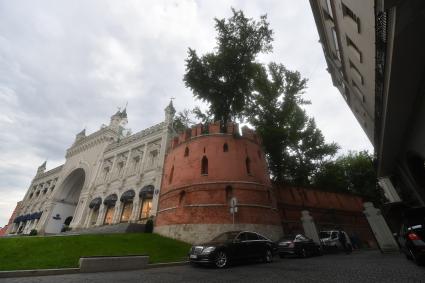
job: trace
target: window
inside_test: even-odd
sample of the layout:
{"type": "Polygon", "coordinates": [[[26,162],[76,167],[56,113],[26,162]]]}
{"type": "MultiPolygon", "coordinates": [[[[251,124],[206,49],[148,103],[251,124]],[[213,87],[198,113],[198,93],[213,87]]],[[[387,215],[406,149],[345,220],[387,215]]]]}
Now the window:
{"type": "Polygon", "coordinates": [[[326,9],[327,15],[329,18],[329,19],[333,20],[333,13],[331,4],[331,0],[326,0],[326,9]]]}
{"type": "Polygon", "coordinates": [[[253,233],[247,233],[247,238],[249,241],[258,240],[258,238],[257,234],[253,233]]]}
{"type": "Polygon", "coordinates": [[[364,102],[363,103],[367,102],[365,101],[365,97],[362,93],[360,89],[355,82],[356,81],[352,81],[353,88],[360,101],[364,102]]]}
{"type": "Polygon", "coordinates": [[[189,154],[189,148],[187,147],[185,148],[184,157],[187,157],[189,154]]]}
{"type": "Polygon", "coordinates": [[[121,176],[123,172],[124,164],[124,162],[122,161],[118,163],[118,176],[121,176]]]}
{"type": "Polygon", "coordinates": [[[150,153],[150,165],[151,167],[155,166],[156,159],[158,154],[158,151],[156,150],[152,151],[150,153]]]}
{"type": "Polygon", "coordinates": [[[228,144],[226,143],[224,143],[223,148],[223,152],[228,152],[228,144]]]}
{"type": "Polygon", "coordinates": [[[237,238],[238,239],[241,241],[246,241],[248,238],[248,236],[246,232],[244,232],[240,234],[239,235],[237,238]]]}
{"type": "Polygon", "coordinates": [[[340,48],[339,49],[338,37],[336,31],[334,27],[332,27],[331,32],[332,30],[332,35],[334,43],[335,51],[336,49],[336,54],[334,54],[335,57],[340,61],[341,61],[340,48]]]}
{"type": "Polygon", "coordinates": [[[130,219],[132,212],[133,206],[133,202],[125,202],[123,208],[121,217],[120,222],[128,222],[130,219]]]}
{"type": "Polygon", "coordinates": [[[360,20],[358,16],[357,18],[357,15],[343,3],[341,3],[342,5],[343,16],[349,19],[353,24],[358,33],[360,33],[360,20]]]}
{"type": "Polygon", "coordinates": [[[112,224],[113,216],[114,216],[115,208],[114,206],[108,206],[107,209],[105,216],[104,223],[105,225],[109,225],[112,224]]]}
{"type": "Polygon", "coordinates": [[[349,64],[350,64],[350,68],[354,77],[362,84],[364,84],[364,80],[363,77],[358,69],[353,63],[350,59],[349,64]]]}
{"type": "Polygon", "coordinates": [[[359,62],[362,62],[362,54],[358,47],[355,44],[347,35],[346,38],[347,45],[351,51],[353,55],[357,58],[359,62]]]}
{"type": "Polygon", "coordinates": [[[172,166],[169,177],[169,184],[171,184],[173,178],[174,170],[174,166],[172,166]]]}
{"type": "Polygon", "coordinates": [[[105,180],[108,176],[110,169],[109,167],[105,167],[104,170],[103,174],[104,172],[104,178],[105,180]]]}
{"type": "Polygon", "coordinates": [[[29,200],[30,199],[33,197],[33,193],[32,192],[29,196],[29,200]]]}
{"type": "Polygon", "coordinates": [[[92,212],[92,214],[90,220],[90,226],[94,226],[96,224],[99,214],[99,209],[97,208],[98,209],[94,209],[92,212]]]}
{"type": "Polygon", "coordinates": [[[251,167],[250,162],[250,160],[247,156],[245,163],[246,161],[246,170],[248,175],[251,175],[251,170],[250,165],[251,167]]]}
{"type": "Polygon", "coordinates": [[[152,209],[152,198],[148,198],[150,199],[144,199],[143,201],[141,210],[140,215],[140,219],[145,219],[149,217],[151,209],[152,209]]]}
{"type": "Polygon", "coordinates": [[[201,175],[208,175],[208,160],[206,156],[203,156],[201,163],[201,175]]]}
{"type": "Polygon", "coordinates": [[[137,171],[138,165],[139,167],[140,160],[140,156],[137,156],[133,158],[133,171],[137,171]]]}

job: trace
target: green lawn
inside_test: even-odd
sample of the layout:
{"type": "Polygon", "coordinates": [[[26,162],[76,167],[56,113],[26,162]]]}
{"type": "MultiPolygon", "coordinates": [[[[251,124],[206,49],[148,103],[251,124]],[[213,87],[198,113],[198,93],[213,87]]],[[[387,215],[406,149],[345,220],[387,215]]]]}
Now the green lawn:
{"type": "Polygon", "coordinates": [[[189,251],[190,245],[186,243],[163,237],[155,234],[141,233],[128,234],[90,235],[48,237],[24,237],[0,238],[0,270],[14,270],[37,269],[78,267],[79,258],[83,256],[134,255],[149,255],[151,263],[180,261],[184,259],[189,251]]]}

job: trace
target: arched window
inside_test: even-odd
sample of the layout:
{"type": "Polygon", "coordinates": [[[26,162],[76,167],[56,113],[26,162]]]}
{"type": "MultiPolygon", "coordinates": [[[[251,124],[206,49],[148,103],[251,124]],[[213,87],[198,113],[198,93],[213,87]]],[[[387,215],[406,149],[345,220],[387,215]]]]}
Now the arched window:
{"type": "Polygon", "coordinates": [[[203,156],[201,164],[201,174],[204,175],[208,175],[208,160],[206,156],[203,156]]]}
{"type": "Polygon", "coordinates": [[[172,166],[169,177],[169,184],[171,184],[173,178],[174,170],[174,166],[172,166]]]}
{"type": "Polygon", "coordinates": [[[187,147],[185,148],[184,157],[187,157],[189,154],[189,148],[187,147]]]}
{"type": "Polygon", "coordinates": [[[224,143],[223,148],[223,152],[228,152],[228,144],[226,143],[224,143]]]}
{"type": "Polygon", "coordinates": [[[246,160],[245,164],[246,162],[246,168],[247,174],[251,175],[250,160],[247,156],[246,160]]]}

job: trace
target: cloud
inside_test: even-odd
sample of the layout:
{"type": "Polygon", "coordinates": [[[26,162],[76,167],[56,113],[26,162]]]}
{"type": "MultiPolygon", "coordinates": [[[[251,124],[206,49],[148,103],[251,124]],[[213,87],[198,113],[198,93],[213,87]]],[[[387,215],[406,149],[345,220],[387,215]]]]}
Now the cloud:
{"type": "Polygon", "coordinates": [[[24,195],[39,164],[48,159],[48,170],[64,162],[65,151],[72,143],[76,133],[86,126],[88,134],[95,131],[104,123],[108,123],[110,115],[128,102],[129,125],[135,132],[162,121],[164,117],[163,110],[172,96],[178,111],[200,103],[193,100],[190,91],[184,87],[182,80],[185,68],[184,63],[188,47],[194,48],[201,54],[212,50],[215,44],[214,17],[223,18],[231,14],[230,7],[244,10],[249,17],[257,18],[266,13],[274,31],[274,53],[259,57],[264,62],[275,61],[297,70],[309,78],[309,88],[306,94],[314,103],[306,109],[315,119],[328,141],[336,141],[345,149],[372,149],[366,137],[338,92],[332,85],[326,66],[308,1],[271,0],[245,1],[239,0],[197,1],[193,0],[173,1],[58,1],[48,0],[34,2],[17,0],[0,2],[0,193],[2,197],[0,205],[0,227],[6,223],[15,205],[24,195]]]}

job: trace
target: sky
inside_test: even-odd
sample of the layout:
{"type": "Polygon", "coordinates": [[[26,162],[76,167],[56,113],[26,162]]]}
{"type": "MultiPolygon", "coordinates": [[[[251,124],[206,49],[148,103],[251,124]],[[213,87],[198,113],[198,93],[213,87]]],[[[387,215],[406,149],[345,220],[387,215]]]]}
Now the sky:
{"type": "Polygon", "coordinates": [[[214,18],[225,18],[231,16],[231,7],[243,10],[248,17],[257,19],[266,13],[274,34],[273,53],[260,56],[258,61],[283,63],[288,69],[297,70],[310,81],[304,97],[313,103],[305,108],[309,116],[313,116],[328,142],[336,142],[341,146],[340,154],[352,150],[373,150],[369,141],[340,94],[332,84],[308,0],[215,0],[143,1],[135,0],[115,1],[111,0],[35,1],[14,0],[10,1],[0,1],[0,227],[6,224],[17,202],[21,200],[35,175],[38,166],[46,160],[48,170],[64,163],[66,150],[73,142],[76,134],[85,128],[88,134],[98,130],[102,124],[107,124],[112,114],[127,104],[129,126],[134,133],[164,120],[164,109],[172,96],[177,111],[199,105],[182,81],[188,47],[196,49],[199,55],[212,51],[215,45],[214,18]]]}

